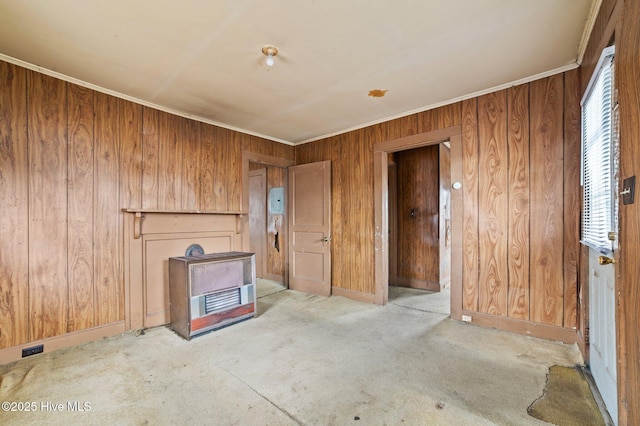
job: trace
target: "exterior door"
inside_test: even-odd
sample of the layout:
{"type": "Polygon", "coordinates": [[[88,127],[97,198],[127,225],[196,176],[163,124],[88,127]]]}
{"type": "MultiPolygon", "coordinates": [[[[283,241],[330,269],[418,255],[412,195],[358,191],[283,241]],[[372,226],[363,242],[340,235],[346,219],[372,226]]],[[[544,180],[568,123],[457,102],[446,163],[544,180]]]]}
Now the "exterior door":
{"type": "Polygon", "coordinates": [[[289,250],[290,280],[289,285],[291,289],[324,296],[329,296],[331,292],[331,256],[330,237],[331,225],[330,221],[331,205],[331,166],[330,161],[319,162],[289,167],[289,215],[290,219],[289,236],[289,250]]]}
{"type": "Polygon", "coordinates": [[[599,258],[609,259],[605,256],[600,256],[598,251],[590,248],[589,265],[590,272],[589,281],[589,311],[590,345],[589,352],[591,373],[613,421],[617,424],[618,415],[617,411],[616,329],[615,324],[615,271],[614,264],[600,265],[599,258]]]}
{"type": "Polygon", "coordinates": [[[266,169],[262,169],[249,172],[249,221],[250,243],[250,251],[255,254],[256,278],[263,278],[266,271],[266,238],[267,226],[266,222],[267,218],[266,209],[266,169]]]}

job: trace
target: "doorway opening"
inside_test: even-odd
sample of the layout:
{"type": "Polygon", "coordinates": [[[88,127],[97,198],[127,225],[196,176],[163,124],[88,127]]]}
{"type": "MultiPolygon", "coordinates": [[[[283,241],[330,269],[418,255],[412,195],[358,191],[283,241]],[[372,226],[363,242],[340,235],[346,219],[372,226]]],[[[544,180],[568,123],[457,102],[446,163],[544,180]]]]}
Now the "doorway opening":
{"type": "Polygon", "coordinates": [[[244,185],[243,204],[247,213],[245,238],[249,239],[243,245],[256,255],[257,298],[263,297],[283,290],[288,288],[288,278],[287,243],[288,227],[286,211],[287,169],[294,162],[264,155],[245,152],[243,156],[243,180],[248,183],[244,185]]]}
{"type": "Polygon", "coordinates": [[[451,201],[450,142],[442,142],[437,144],[395,152],[388,155],[389,267],[389,302],[398,305],[449,316],[451,305],[451,201]]]}
{"type": "Polygon", "coordinates": [[[463,181],[462,162],[463,156],[461,140],[461,126],[458,125],[412,136],[378,143],[374,145],[374,214],[375,236],[375,303],[383,305],[389,301],[390,254],[389,167],[389,156],[395,153],[428,146],[438,146],[442,143],[447,142],[450,156],[449,178],[452,183],[448,186],[452,188],[449,199],[448,216],[449,216],[448,229],[449,236],[442,239],[444,243],[448,239],[450,255],[449,289],[450,293],[449,304],[449,311],[452,318],[461,319],[462,309],[462,230],[463,213],[462,194],[461,190],[463,181]]]}

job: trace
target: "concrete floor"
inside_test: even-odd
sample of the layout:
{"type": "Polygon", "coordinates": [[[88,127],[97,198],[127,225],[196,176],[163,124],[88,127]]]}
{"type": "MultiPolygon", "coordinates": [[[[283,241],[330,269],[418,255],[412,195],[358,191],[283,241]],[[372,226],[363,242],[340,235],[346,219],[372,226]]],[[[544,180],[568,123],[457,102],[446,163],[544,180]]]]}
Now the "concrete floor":
{"type": "Polygon", "coordinates": [[[137,337],[129,333],[0,366],[0,401],[34,402],[35,412],[0,412],[0,425],[46,424],[51,425],[100,424],[165,425],[191,424],[230,425],[537,425],[546,424],[527,415],[527,407],[542,395],[549,366],[556,365],[571,366],[583,362],[576,347],[479,327],[449,320],[441,304],[427,304],[424,291],[390,288],[390,303],[383,308],[338,297],[325,298],[282,289],[264,282],[259,290],[259,317],[186,341],[164,327],[152,329],[137,337]],[[85,411],[69,411],[69,403],[78,403],[85,411]]]}

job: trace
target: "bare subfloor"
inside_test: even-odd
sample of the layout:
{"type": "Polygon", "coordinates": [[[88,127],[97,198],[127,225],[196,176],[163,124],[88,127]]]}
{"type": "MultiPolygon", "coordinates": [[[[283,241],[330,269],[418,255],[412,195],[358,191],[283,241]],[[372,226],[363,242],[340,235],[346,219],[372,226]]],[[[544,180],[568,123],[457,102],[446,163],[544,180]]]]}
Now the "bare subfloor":
{"type": "Polygon", "coordinates": [[[395,289],[389,305],[382,307],[357,302],[341,297],[326,298],[272,288],[259,299],[259,317],[186,341],[164,327],[148,330],[138,337],[131,333],[29,358],[0,367],[0,401],[29,402],[32,412],[0,412],[0,425],[46,424],[51,425],[99,424],[166,425],[190,424],[233,425],[490,425],[545,425],[527,414],[527,407],[542,395],[549,366],[555,365],[571,366],[583,362],[576,347],[451,321],[446,314],[431,311],[418,303],[415,292],[395,289]]]}

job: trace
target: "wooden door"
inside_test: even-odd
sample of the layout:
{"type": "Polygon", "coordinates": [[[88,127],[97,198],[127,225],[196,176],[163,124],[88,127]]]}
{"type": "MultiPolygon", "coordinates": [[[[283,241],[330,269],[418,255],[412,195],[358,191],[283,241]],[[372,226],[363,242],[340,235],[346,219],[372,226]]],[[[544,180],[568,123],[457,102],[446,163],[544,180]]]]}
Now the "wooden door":
{"type": "Polygon", "coordinates": [[[330,222],[331,192],[330,186],[331,170],[330,161],[319,162],[289,167],[289,215],[290,219],[289,236],[290,243],[289,248],[290,280],[289,285],[291,289],[319,295],[327,296],[331,295],[331,257],[330,236],[331,226],[330,222]]]}
{"type": "Polygon", "coordinates": [[[267,225],[266,221],[267,217],[266,210],[266,169],[262,169],[249,172],[249,220],[250,242],[250,251],[255,254],[256,278],[263,278],[266,271],[266,239],[267,225]]]}

